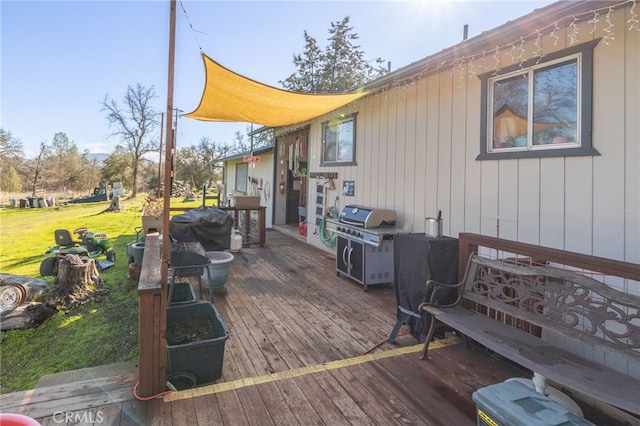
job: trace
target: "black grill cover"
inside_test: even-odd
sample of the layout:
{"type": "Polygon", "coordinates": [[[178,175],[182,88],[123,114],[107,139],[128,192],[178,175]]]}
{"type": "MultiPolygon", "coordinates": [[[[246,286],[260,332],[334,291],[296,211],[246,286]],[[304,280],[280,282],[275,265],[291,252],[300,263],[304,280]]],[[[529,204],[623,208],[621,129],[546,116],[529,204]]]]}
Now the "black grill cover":
{"type": "Polygon", "coordinates": [[[201,207],[191,210],[179,215],[173,216],[170,221],[169,228],[171,236],[176,240],[180,242],[196,241],[201,243],[205,251],[222,251],[230,248],[230,242],[231,232],[233,225],[233,217],[227,213],[216,208],[206,207],[201,207]]]}
{"type": "MultiPolygon", "coordinates": [[[[399,234],[395,237],[394,244],[395,287],[398,306],[417,315],[411,317],[409,323],[411,334],[418,339],[426,334],[429,326],[429,316],[418,314],[418,307],[422,302],[426,302],[430,296],[427,292],[426,281],[431,279],[448,284],[457,284],[458,254],[458,240],[450,237],[433,238],[427,237],[423,234],[399,234]]],[[[455,300],[456,296],[455,291],[448,294],[441,294],[438,302],[443,303],[449,303],[455,300]]],[[[402,313],[398,309],[398,319],[402,319],[402,313]]]]}

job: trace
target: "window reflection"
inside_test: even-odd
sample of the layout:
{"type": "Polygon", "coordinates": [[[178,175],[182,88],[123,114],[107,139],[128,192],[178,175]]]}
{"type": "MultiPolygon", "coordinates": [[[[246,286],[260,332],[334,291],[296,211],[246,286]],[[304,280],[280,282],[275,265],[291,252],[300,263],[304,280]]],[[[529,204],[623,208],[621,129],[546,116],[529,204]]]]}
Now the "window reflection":
{"type": "Polygon", "coordinates": [[[492,96],[493,120],[492,124],[493,150],[508,149],[528,149],[534,146],[569,143],[574,144],[578,142],[578,59],[573,59],[542,68],[523,71],[505,78],[497,79],[492,82],[492,96]]]}
{"type": "Polygon", "coordinates": [[[341,162],[354,162],[355,140],[355,136],[354,132],[355,124],[355,117],[351,116],[345,119],[338,119],[323,123],[323,154],[322,163],[341,162]]]}
{"type": "Polygon", "coordinates": [[[568,143],[577,143],[577,109],[578,105],[577,94],[577,60],[534,72],[534,109],[533,114],[534,124],[533,145],[568,143]]]}

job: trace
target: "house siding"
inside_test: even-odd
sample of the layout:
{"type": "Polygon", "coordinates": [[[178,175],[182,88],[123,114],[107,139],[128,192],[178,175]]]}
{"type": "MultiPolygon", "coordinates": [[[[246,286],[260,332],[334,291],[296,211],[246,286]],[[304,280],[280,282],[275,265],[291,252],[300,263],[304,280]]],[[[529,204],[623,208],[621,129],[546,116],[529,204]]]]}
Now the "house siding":
{"type": "MultiPolygon", "coordinates": [[[[481,83],[477,73],[487,72],[497,63],[501,68],[513,64],[515,54],[506,49],[495,55],[421,78],[398,87],[387,88],[312,122],[310,134],[311,172],[338,172],[336,189],[327,199],[339,198],[339,205],[360,204],[397,210],[400,225],[411,225],[414,232],[424,232],[424,218],[434,216],[442,209],[445,235],[455,236],[461,232],[471,232],[632,262],[640,262],[640,177],[637,166],[640,162],[639,121],[640,32],[626,29],[630,6],[611,12],[610,19],[616,31],[613,40],[601,41],[594,49],[593,123],[593,144],[601,156],[508,159],[477,161],[480,143],[481,83]],[[320,149],[320,123],[341,113],[347,114],[357,112],[356,165],[341,167],[319,167],[320,149]],[[353,198],[340,194],[343,180],[355,180],[357,189],[353,198]]],[[[564,28],[554,32],[559,41],[547,35],[538,42],[544,54],[570,47],[573,34],[564,28]]],[[[585,21],[577,25],[577,44],[605,36],[603,24],[593,30],[593,24],[585,21]]],[[[533,57],[535,39],[524,43],[524,60],[533,57]]],[[[311,235],[309,241],[322,247],[321,243],[311,235]]]]}
{"type": "MultiPolygon", "coordinates": [[[[273,205],[272,198],[274,195],[274,185],[277,188],[273,181],[273,168],[274,156],[273,152],[262,153],[257,155],[260,159],[260,163],[256,163],[254,167],[249,163],[249,175],[259,181],[262,180],[263,184],[261,188],[258,188],[258,194],[260,197],[260,205],[266,207],[265,214],[266,228],[271,230],[273,221],[273,205]]],[[[227,160],[225,166],[225,190],[224,199],[233,206],[233,198],[228,197],[229,194],[238,195],[251,195],[235,191],[236,185],[236,165],[243,164],[243,158],[227,160]]]]}

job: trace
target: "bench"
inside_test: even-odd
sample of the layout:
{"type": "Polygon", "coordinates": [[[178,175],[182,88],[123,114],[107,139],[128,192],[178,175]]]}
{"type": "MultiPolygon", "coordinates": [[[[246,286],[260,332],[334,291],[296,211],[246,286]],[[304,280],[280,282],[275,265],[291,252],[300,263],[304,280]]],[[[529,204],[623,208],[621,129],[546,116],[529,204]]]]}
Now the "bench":
{"type": "Polygon", "coordinates": [[[640,416],[640,297],[616,290],[594,279],[578,273],[542,266],[519,265],[512,262],[488,259],[474,254],[469,257],[465,275],[458,284],[442,284],[429,279],[427,283],[430,299],[419,306],[419,312],[424,313],[430,322],[421,358],[426,360],[437,320],[464,335],[492,351],[534,372],[534,378],[547,378],[561,385],[640,416]],[[456,301],[445,306],[437,304],[438,292],[456,292],[456,301]],[[628,375],[594,360],[606,359],[627,367],[632,374],[628,375]],[[579,356],[562,348],[557,342],[574,342],[586,356],[579,356]],[[530,327],[535,334],[544,335],[543,339],[523,330],[530,327]],[[482,314],[462,306],[477,307],[482,314]]]}

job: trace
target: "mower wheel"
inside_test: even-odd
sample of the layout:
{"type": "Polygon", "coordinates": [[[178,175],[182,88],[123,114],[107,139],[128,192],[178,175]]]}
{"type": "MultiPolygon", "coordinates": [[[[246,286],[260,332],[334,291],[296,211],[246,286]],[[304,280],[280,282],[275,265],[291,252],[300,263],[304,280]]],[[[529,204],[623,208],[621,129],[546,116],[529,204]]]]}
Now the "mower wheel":
{"type": "Polygon", "coordinates": [[[57,276],[58,268],[58,258],[54,256],[55,257],[48,257],[44,259],[41,263],[40,268],[40,272],[41,276],[57,276]]]}
{"type": "Polygon", "coordinates": [[[106,253],[106,258],[107,260],[115,263],[116,258],[116,254],[115,251],[111,250],[108,250],[106,253]]]}

